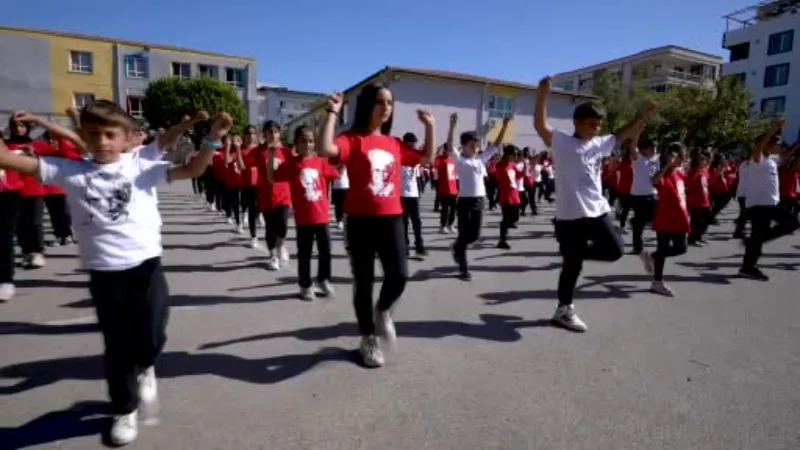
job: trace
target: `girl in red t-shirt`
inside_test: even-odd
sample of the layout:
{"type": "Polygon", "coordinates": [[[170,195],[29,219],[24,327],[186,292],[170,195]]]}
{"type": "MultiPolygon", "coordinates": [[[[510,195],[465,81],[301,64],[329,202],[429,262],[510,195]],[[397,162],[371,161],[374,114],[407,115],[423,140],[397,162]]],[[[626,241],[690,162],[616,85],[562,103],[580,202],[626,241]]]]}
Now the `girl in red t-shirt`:
{"type": "Polygon", "coordinates": [[[520,170],[518,163],[521,158],[521,152],[515,145],[506,145],[503,149],[503,155],[497,163],[495,167],[495,177],[497,181],[498,189],[498,199],[501,209],[502,218],[500,225],[500,234],[497,248],[506,249],[511,248],[507,241],[508,229],[515,228],[520,216],[520,210],[521,200],[518,187],[518,180],[524,176],[524,170],[520,170]]]}
{"type": "MultiPolygon", "coordinates": [[[[44,199],[46,208],[50,217],[51,223],[56,240],[53,245],[59,246],[70,245],[73,241],[71,218],[67,204],[66,194],[60,187],[53,185],[44,185],[45,195],[44,199]]],[[[55,137],[48,134],[43,138],[50,144],[53,151],[46,156],[57,156],[66,159],[78,160],[82,158],[82,152],[74,143],[62,137],[55,137]]]]}
{"type": "MultiPolygon", "coordinates": [[[[15,294],[15,287],[13,283],[15,267],[14,246],[14,238],[20,206],[20,191],[22,187],[22,182],[18,172],[0,169],[0,301],[11,301],[15,294]]],[[[0,133],[0,142],[3,142],[2,133],[0,133]]]]}
{"type": "Polygon", "coordinates": [[[334,94],[327,99],[327,116],[318,141],[317,149],[320,156],[331,158],[333,164],[343,163],[349,175],[350,187],[345,197],[346,232],[354,284],[354,304],[361,340],[360,353],[366,366],[375,367],[383,365],[384,357],[378,345],[376,330],[390,344],[397,339],[391,315],[393,305],[403,293],[408,276],[404,225],[402,217],[401,190],[401,166],[428,165],[434,157],[436,148],[434,141],[436,135],[433,115],[428,111],[418,110],[418,117],[425,130],[424,152],[417,151],[390,134],[393,114],[393,93],[388,87],[378,84],[367,84],[357,96],[355,110],[350,130],[334,138],[334,132],[343,101],[341,94],[334,94]],[[373,308],[374,261],[377,255],[383,269],[383,283],[377,305],[373,308]]]}
{"type": "Polygon", "coordinates": [[[650,290],[655,293],[667,296],[673,296],[674,292],[663,283],[663,271],[666,258],[680,255],[685,253],[687,248],[687,236],[690,231],[690,225],[685,186],[685,175],[680,167],[683,162],[683,146],[679,143],[672,143],[660,156],[660,170],[653,178],[653,185],[657,190],[659,199],[656,205],[653,222],[653,228],[657,236],[657,248],[653,253],[645,252],[640,254],[647,272],[653,274],[653,280],[650,290]]]}
{"type": "Polygon", "coordinates": [[[708,168],[709,156],[706,152],[699,150],[694,150],[690,156],[690,167],[686,182],[687,203],[691,221],[691,229],[688,240],[689,245],[698,246],[704,246],[705,244],[703,237],[710,224],[711,217],[711,213],[709,189],[709,172],[708,168]]]}
{"type": "Polygon", "coordinates": [[[242,206],[241,199],[242,177],[242,171],[237,162],[239,160],[242,143],[242,136],[234,135],[224,141],[224,161],[225,165],[223,179],[225,187],[224,208],[228,223],[235,226],[237,234],[242,234],[243,230],[241,220],[242,206]]]}
{"type": "Polygon", "coordinates": [[[723,154],[719,153],[715,153],[709,170],[709,177],[710,179],[709,186],[711,209],[710,224],[717,224],[717,216],[728,204],[732,198],[729,181],[727,162],[723,154]]]}
{"type": "Polygon", "coordinates": [[[633,160],[629,152],[620,161],[616,167],[617,180],[616,180],[618,199],[620,207],[617,217],[620,223],[620,229],[622,234],[626,234],[625,227],[631,208],[631,191],[633,180],[633,160]]]}

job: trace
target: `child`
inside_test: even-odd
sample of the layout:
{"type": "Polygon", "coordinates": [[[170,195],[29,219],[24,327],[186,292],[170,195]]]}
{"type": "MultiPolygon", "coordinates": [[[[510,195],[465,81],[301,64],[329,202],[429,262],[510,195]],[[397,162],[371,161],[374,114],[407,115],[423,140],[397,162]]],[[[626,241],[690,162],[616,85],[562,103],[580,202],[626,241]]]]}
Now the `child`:
{"type": "MultiPolygon", "coordinates": [[[[140,401],[144,412],[153,412],[157,404],[156,380],[153,366],[166,341],[168,287],[161,264],[161,223],[153,188],[159,184],[199,176],[210,162],[211,154],[231,127],[230,115],[223,113],[216,119],[198,157],[189,165],[170,167],[170,163],[123,156],[130,147],[136,122],[112,101],[100,100],[83,108],[80,114],[80,134],[93,160],[73,160],[50,157],[39,158],[11,153],[5,145],[0,144],[0,168],[27,174],[37,174],[42,183],[59,185],[66,191],[83,268],[89,272],[89,289],[105,344],[106,377],[114,416],[109,438],[114,445],[126,445],[138,436],[137,411],[140,401]]],[[[152,145],[162,145],[158,138],[152,145]]]]}
{"type": "Polygon", "coordinates": [[[511,248],[507,241],[508,230],[516,227],[519,218],[521,201],[519,193],[518,184],[517,180],[522,178],[524,173],[517,165],[521,152],[516,146],[508,144],[504,146],[501,158],[495,166],[495,176],[497,180],[498,192],[498,202],[500,205],[502,218],[500,224],[500,232],[499,241],[496,247],[507,250],[511,248]]]}
{"type": "Polygon", "coordinates": [[[686,202],[685,181],[685,176],[680,167],[683,162],[683,146],[679,143],[671,143],[659,158],[660,170],[652,177],[652,184],[657,189],[658,201],[656,205],[653,221],[653,228],[657,236],[657,248],[653,253],[642,252],[645,270],[654,277],[649,291],[669,297],[674,296],[674,292],[663,283],[663,271],[666,258],[684,254],[687,249],[687,237],[690,230],[689,215],[686,202]]]}
{"type": "Polygon", "coordinates": [[[331,297],[335,294],[331,284],[331,243],[328,225],[329,220],[328,182],[338,177],[340,173],[324,159],[314,155],[314,136],[310,127],[300,126],[295,129],[294,142],[297,155],[288,159],[275,170],[275,153],[271,151],[267,169],[267,181],[271,183],[276,182],[287,182],[290,188],[296,226],[298,257],[298,274],[301,299],[312,302],[317,297],[311,282],[311,259],[313,245],[316,241],[318,254],[317,286],[325,297],[331,297]]]}
{"type": "Polygon", "coordinates": [[[691,231],[688,240],[689,245],[701,247],[707,243],[702,239],[710,224],[711,212],[709,190],[709,174],[708,165],[709,159],[706,152],[699,150],[694,150],[690,156],[690,167],[687,179],[687,199],[691,222],[691,231]]]}

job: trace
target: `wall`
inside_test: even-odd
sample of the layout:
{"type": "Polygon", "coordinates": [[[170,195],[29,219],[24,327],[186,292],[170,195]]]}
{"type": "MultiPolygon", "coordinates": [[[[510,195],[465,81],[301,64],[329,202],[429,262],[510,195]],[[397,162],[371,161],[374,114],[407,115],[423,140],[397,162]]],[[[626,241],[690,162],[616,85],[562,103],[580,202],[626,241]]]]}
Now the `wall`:
{"type": "Polygon", "coordinates": [[[93,93],[96,99],[114,99],[113,47],[112,43],[52,35],[47,37],[50,41],[50,68],[52,92],[52,103],[53,111],[59,113],[74,105],[74,93],[93,93]],[[93,72],[90,74],[70,72],[70,54],[71,50],[92,52],[93,72]]]}
{"type": "Polygon", "coordinates": [[[274,120],[282,124],[287,123],[309,111],[311,108],[304,108],[299,105],[301,103],[307,103],[312,106],[316,105],[321,100],[319,95],[305,93],[282,89],[262,89],[265,100],[259,109],[259,114],[264,116],[266,120],[274,120]],[[281,101],[285,106],[281,108],[281,101]]]}
{"type": "Polygon", "coordinates": [[[53,112],[53,99],[51,86],[50,63],[50,43],[47,38],[34,35],[14,32],[0,31],[0,130],[5,130],[11,113],[15,110],[22,109],[41,114],[53,112]]]}

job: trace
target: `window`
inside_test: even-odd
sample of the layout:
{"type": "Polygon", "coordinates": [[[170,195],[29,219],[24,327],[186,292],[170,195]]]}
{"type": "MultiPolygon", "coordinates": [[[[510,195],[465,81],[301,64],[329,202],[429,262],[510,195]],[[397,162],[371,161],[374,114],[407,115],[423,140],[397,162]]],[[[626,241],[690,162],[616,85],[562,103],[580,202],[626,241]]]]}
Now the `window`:
{"type": "Polygon", "coordinates": [[[574,90],[574,81],[565,81],[567,82],[563,82],[555,84],[554,87],[570,92],[574,90]]]}
{"type": "Polygon", "coordinates": [[[279,108],[283,108],[285,107],[285,103],[282,99],[280,102],[279,100],[279,108]]]}
{"type": "Polygon", "coordinates": [[[789,30],[783,32],[770,35],[768,45],[768,55],[773,55],[792,51],[794,30],[789,30]]]}
{"type": "Polygon", "coordinates": [[[653,91],[658,92],[666,92],[667,90],[667,85],[663,84],[659,85],[656,85],[651,88],[653,91]]]}
{"type": "Polygon", "coordinates": [[[183,79],[187,79],[191,77],[191,67],[189,63],[173,62],[172,65],[172,75],[183,79]]]}
{"type": "Polygon", "coordinates": [[[72,50],[70,53],[70,71],[72,72],[85,73],[89,74],[93,72],[93,60],[91,52],[79,51],[72,50]]]}
{"type": "Polygon", "coordinates": [[[790,63],[785,63],[783,64],[774,65],[766,67],[764,78],[764,87],[771,87],[782,86],[788,84],[790,63]]]}
{"type": "Polygon", "coordinates": [[[73,103],[76,108],[81,108],[94,102],[95,98],[94,94],[90,93],[74,93],[73,98],[73,103]]]}
{"type": "Polygon", "coordinates": [[[198,67],[199,75],[203,77],[213,78],[218,79],[219,77],[219,71],[217,66],[200,64],[198,67]]]}
{"type": "Polygon", "coordinates": [[[511,115],[513,110],[512,100],[511,98],[497,95],[490,95],[488,98],[488,102],[489,118],[502,119],[511,115]]]}
{"type": "Polygon", "coordinates": [[[770,116],[774,116],[779,115],[783,113],[785,109],[785,102],[786,98],[783,96],[778,97],[765,98],[761,102],[761,111],[766,115],[770,116]]]}
{"type": "Polygon", "coordinates": [[[127,96],[127,110],[128,114],[135,118],[140,119],[144,119],[144,108],[145,98],[138,96],[127,96]]]}
{"type": "Polygon", "coordinates": [[[127,78],[148,78],[148,61],[146,57],[139,55],[125,55],[125,72],[127,78]]]}
{"type": "Polygon", "coordinates": [[[235,68],[226,68],[226,74],[225,81],[229,84],[237,88],[244,88],[245,84],[245,77],[244,70],[235,68]]]}
{"type": "Polygon", "coordinates": [[[730,54],[729,57],[730,62],[736,62],[734,61],[744,60],[749,58],[750,46],[750,42],[739,44],[729,47],[730,54]]]}

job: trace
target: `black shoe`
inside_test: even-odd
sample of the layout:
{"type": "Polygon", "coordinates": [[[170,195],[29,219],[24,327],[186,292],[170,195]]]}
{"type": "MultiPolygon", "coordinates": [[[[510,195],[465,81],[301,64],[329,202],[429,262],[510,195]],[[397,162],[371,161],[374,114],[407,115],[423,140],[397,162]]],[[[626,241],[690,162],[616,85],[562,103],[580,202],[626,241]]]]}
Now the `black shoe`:
{"type": "Polygon", "coordinates": [[[470,281],[472,280],[472,276],[470,272],[467,270],[460,272],[458,278],[462,280],[463,281],[470,281]]]}
{"type": "Polygon", "coordinates": [[[416,256],[421,257],[429,256],[428,255],[428,253],[424,248],[420,247],[415,250],[416,254],[416,256]]]}
{"type": "Polygon", "coordinates": [[[517,229],[518,227],[518,225],[516,224],[511,224],[510,226],[509,224],[509,229],[517,229]]]}
{"type": "Polygon", "coordinates": [[[769,281],[769,277],[756,267],[747,268],[743,267],[739,271],[738,276],[745,278],[747,278],[762,281],[769,281]]]}
{"type": "Polygon", "coordinates": [[[497,244],[496,248],[510,250],[511,248],[511,246],[505,241],[501,241],[497,244]]]}

